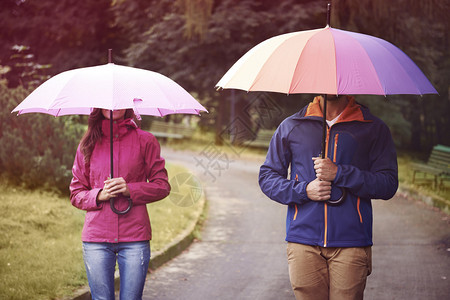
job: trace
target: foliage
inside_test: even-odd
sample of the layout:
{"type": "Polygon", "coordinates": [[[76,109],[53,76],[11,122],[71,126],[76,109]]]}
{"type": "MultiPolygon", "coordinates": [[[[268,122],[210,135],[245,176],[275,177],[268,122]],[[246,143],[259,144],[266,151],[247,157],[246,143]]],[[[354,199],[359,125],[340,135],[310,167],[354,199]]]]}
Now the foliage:
{"type": "Polygon", "coordinates": [[[213,0],[179,0],[186,17],[186,35],[189,39],[195,35],[198,35],[202,37],[205,33],[207,29],[207,25],[212,12],[213,0]]]}
{"type": "MultiPolygon", "coordinates": [[[[42,64],[52,64],[52,74],[77,67],[83,67],[107,61],[107,48],[113,48],[122,41],[116,36],[119,32],[111,22],[112,18],[110,9],[111,1],[107,0],[86,1],[70,0],[48,1],[50,0],[2,0],[0,12],[0,35],[2,39],[0,46],[0,65],[10,65],[10,51],[14,45],[23,45],[29,47],[31,52],[35,55],[35,62],[42,64]]],[[[16,75],[13,68],[11,76],[16,75]]]]}
{"type": "Polygon", "coordinates": [[[10,52],[9,60],[6,61],[7,66],[5,69],[5,74],[7,74],[7,83],[9,87],[14,87],[21,85],[27,88],[35,88],[50,77],[45,73],[52,65],[43,65],[36,63],[34,54],[30,52],[30,47],[21,45],[14,45],[10,52]]]}
{"type": "Polygon", "coordinates": [[[77,121],[77,116],[57,118],[48,115],[38,114],[28,114],[17,116],[10,113],[27,95],[27,91],[23,88],[9,89],[0,83],[0,104],[2,108],[0,115],[0,158],[0,165],[1,175],[12,183],[30,188],[41,188],[58,191],[67,194],[69,185],[72,175],[71,171],[77,145],[83,132],[77,121]]]}

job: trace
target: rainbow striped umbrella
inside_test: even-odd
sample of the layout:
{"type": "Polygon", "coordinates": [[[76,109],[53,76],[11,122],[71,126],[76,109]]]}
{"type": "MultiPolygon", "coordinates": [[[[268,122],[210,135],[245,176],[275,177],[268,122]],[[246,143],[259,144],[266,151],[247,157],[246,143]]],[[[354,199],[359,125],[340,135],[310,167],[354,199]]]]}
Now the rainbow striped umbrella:
{"type": "Polygon", "coordinates": [[[225,89],[232,88],[248,91],[261,91],[278,92],[287,94],[300,93],[345,95],[352,94],[367,94],[378,95],[401,94],[437,94],[436,90],[418,67],[407,55],[394,45],[380,38],[358,33],[336,29],[327,26],[326,28],[289,33],[273,37],[257,45],[240,58],[228,71],[217,84],[216,87],[225,89]]]}

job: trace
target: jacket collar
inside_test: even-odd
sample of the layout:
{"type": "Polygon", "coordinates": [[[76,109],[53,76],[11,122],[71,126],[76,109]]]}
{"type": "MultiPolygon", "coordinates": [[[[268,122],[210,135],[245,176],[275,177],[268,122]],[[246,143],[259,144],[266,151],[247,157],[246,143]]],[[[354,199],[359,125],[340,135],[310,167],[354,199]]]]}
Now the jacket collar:
{"type": "MultiPolygon", "coordinates": [[[[348,103],[337,122],[337,123],[342,122],[349,122],[353,121],[368,122],[372,121],[365,118],[361,108],[361,105],[356,102],[353,96],[346,96],[348,100],[348,103]]],[[[305,113],[304,117],[318,117],[322,118],[323,114],[320,106],[320,102],[321,96],[316,96],[312,102],[308,106],[305,113]]]]}
{"type": "MultiPolygon", "coordinates": [[[[117,120],[113,121],[113,131],[114,137],[121,137],[127,133],[129,128],[137,128],[137,126],[135,122],[130,118],[126,119],[117,120]]],[[[110,136],[110,119],[106,119],[102,121],[102,131],[103,135],[109,138],[110,136]]]]}

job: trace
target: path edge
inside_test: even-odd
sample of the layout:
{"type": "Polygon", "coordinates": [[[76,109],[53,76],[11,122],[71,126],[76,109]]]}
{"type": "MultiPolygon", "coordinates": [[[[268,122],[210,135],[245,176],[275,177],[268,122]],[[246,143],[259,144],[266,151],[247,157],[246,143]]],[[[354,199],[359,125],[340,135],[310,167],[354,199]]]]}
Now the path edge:
{"type": "Polygon", "coordinates": [[[399,186],[397,193],[398,194],[408,199],[420,200],[430,206],[435,207],[439,209],[443,212],[450,215],[450,201],[442,197],[429,195],[424,191],[418,191],[411,186],[402,182],[399,186]]]}

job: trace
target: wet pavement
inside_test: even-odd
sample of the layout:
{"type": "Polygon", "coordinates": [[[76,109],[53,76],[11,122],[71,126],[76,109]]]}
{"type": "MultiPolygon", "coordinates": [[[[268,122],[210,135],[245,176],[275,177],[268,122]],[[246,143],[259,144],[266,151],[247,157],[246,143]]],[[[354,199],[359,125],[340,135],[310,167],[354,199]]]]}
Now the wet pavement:
{"type": "MultiPolygon", "coordinates": [[[[257,175],[263,159],[239,160],[235,156],[226,169],[206,169],[200,153],[181,152],[163,148],[162,154],[168,162],[183,164],[201,179],[209,203],[208,216],[201,233],[201,239],[195,242],[180,255],[150,274],[147,280],[143,299],[277,299],[295,299],[290,287],[286,257],[285,228],[285,220],[286,208],[262,195],[257,180],[257,175]]],[[[369,276],[365,293],[365,299],[447,299],[450,294],[450,229],[448,216],[417,201],[409,200],[398,196],[389,201],[374,201],[374,228],[373,273],[369,276]]],[[[169,177],[177,175],[169,173],[169,177]]]]}

